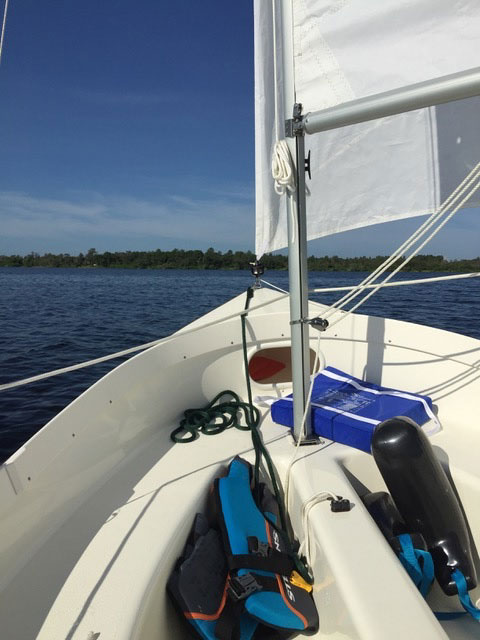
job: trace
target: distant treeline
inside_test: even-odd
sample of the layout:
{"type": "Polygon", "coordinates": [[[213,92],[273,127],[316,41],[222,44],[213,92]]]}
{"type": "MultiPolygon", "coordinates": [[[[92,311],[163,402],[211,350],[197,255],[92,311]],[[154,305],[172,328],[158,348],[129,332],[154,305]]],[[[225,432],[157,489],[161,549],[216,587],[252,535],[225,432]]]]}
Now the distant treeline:
{"type": "MultiPolygon", "coordinates": [[[[227,251],[223,253],[210,248],[205,252],[198,250],[179,250],[163,251],[159,249],[152,251],[98,252],[92,247],[85,254],[81,253],[77,256],[49,253],[42,255],[33,252],[25,256],[16,255],[0,256],[0,266],[47,267],[86,267],[152,269],[224,269],[228,270],[249,269],[249,263],[256,259],[251,251],[227,251]]],[[[308,268],[313,271],[371,271],[380,265],[386,258],[385,256],[369,257],[343,258],[336,256],[315,257],[311,255],[308,259],[308,268]]],[[[414,258],[406,267],[405,271],[449,271],[453,272],[480,271],[480,257],[467,260],[447,260],[441,255],[421,255],[414,258]]],[[[268,270],[287,270],[287,257],[283,255],[265,255],[261,261],[268,270]]]]}

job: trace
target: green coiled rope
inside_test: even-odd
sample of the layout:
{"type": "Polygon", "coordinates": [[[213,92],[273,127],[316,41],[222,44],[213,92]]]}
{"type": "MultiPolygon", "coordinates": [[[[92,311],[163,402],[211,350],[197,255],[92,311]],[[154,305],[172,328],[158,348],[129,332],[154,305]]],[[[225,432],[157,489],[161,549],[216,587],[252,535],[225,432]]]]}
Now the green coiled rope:
{"type": "Polygon", "coordinates": [[[260,414],[257,408],[241,401],[238,395],[230,390],[225,390],[216,395],[214,399],[202,408],[189,409],[184,412],[184,416],[179,425],[171,434],[171,439],[177,443],[188,443],[197,439],[201,433],[208,435],[216,435],[231,427],[246,431],[251,430],[253,425],[260,421],[260,414]],[[238,414],[243,414],[244,425],[238,414]]]}

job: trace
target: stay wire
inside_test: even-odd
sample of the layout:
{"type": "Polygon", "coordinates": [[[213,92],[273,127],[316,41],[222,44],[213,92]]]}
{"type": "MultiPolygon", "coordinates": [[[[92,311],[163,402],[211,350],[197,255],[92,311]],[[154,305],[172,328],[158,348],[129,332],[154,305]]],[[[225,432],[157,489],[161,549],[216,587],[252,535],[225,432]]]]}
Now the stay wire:
{"type": "MultiPolygon", "coordinates": [[[[270,456],[258,431],[259,421],[252,422],[252,439],[255,452],[255,459],[254,472],[255,486],[259,487],[260,465],[262,456],[265,460],[272,485],[273,491],[279,507],[279,516],[282,529],[287,532],[287,520],[285,510],[281,498],[274,467],[270,456]]],[[[249,406],[254,409],[258,410],[253,403],[253,399],[249,374],[246,332],[246,315],[241,315],[242,331],[242,338],[243,354],[247,392],[249,406]]],[[[250,302],[254,294],[254,290],[250,287],[247,292],[247,298],[244,310],[248,310],[250,302]]]]}
{"type": "Polygon", "coordinates": [[[3,49],[5,32],[7,15],[9,0],[5,0],[4,11],[2,23],[1,35],[0,36],[0,65],[1,65],[3,49]]]}
{"type": "MultiPolygon", "coordinates": [[[[480,163],[478,163],[443,203],[437,212],[433,213],[389,258],[370,274],[352,291],[344,296],[328,309],[326,313],[326,318],[345,307],[349,302],[362,293],[366,285],[373,283],[393,264],[402,257],[403,252],[408,250],[417,242],[437,223],[439,223],[437,229],[429,235],[427,239],[413,251],[411,255],[394,271],[388,279],[394,275],[410,261],[432,238],[446,223],[468,200],[478,187],[474,186],[464,199],[457,205],[459,200],[467,190],[471,188],[474,183],[480,176],[480,163]],[[448,209],[455,205],[454,211],[447,215],[445,219],[439,224],[440,219],[447,213],[448,209]]],[[[375,285],[381,286],[380,282],[375,285]]]]}
{"type": "Polygon", "coordinates": [[[461,208],[463,207],[470,198],[480,187],[480,181],[477,184],[473,186],[468,194],[455,207],[442,222],[438,224],[436,229],[430,233],[430,234],[404,261],[381,282],[352,307],[340,318],[330,324],[330,327],[332,327],[357,309],[394,277],[398,272],[412,260],[422,249],[443,227],[457,212],[461,208]]]}
{"type": "MultiPolygon", "coordinates": [[[[276,528],[275,523],[270,521],[281,536],[289,554],[295,565],[296,570],[299,574],[308,584],[312,584],[313,580],[308,568],[298,555],[294,550],[293,542],[287,533],[289,531],[285,507],[280,493],[275,470],[270,454],[268,452],[258,431],[259,421],[252,425],[251,433],[255,452],[255,486],[258,487],[259,477],[259,467],[262,456],[266,463],[274,495],[278,506],[281,529],[276,528]]],[[[241,315],[242,329],[242,342],[248,402],[252,408],[256,409],[253,403],[248,365],[247,340],[246,337],[246,318],[247,314],[241,315]]],[[[254,294],[254,289],[248,288],[245,310],[248,310],[250,301],[254,294]]]]}

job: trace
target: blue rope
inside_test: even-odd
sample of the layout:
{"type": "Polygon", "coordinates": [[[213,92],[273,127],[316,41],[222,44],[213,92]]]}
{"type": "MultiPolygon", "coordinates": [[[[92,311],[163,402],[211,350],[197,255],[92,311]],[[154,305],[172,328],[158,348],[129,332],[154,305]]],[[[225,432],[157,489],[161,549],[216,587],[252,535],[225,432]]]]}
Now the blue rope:
{"type": "Polygon", "coordinates": [[[480,621],[480,610],[473,603],[468,593],[468,588],[466,580],[463,574],[459,569],[455,569],[452,573],[452,576],[456,584],[460,601],[462,605],[466,612],[470,614],[475,620],[480,621]]]}
{"type": "MultiPolygon", "coordinates": [[[[434,579],[434,566],[432,557],[430,553],[413,547],[411,536],[408,534],[402,534],[397,537],[402,550],[398,556],[402,564],[422,595],[426,597],[430,589],[434,579]]],[[[456,583],[459,599],[465,611],[463,612],[439,612],[435,613],[437,619],[442,620],[454,619],[467,613],[471,615],[476,621],[480,621],[480,610],[473,603],[468,593],[468,588],[466,580],[463,574],[459,569],[455,569],[452,573],[452,577],[456,583]]]]}
{"type": "Polygon", "coordinates": [[[402,534],[397,536],[402,550],[399,555],[399,559],[409,575],[419,590],[423,597],[426,597],[430,589],[434,579],[434,564],[430,553],[413,547],[411,536],[408,534],[402,534]]]}

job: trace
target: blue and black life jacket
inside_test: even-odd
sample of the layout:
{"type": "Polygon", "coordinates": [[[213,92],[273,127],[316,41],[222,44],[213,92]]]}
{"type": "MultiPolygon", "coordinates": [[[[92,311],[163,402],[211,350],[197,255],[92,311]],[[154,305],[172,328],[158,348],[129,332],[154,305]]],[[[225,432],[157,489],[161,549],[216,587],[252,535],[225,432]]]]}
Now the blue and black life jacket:
{"type": "Polygon", "coordinates": [[[212,527],[205,516],[198,514],[184,552],[169,580],[168,588],[174,602],[191,625],[197,636],[206,640],[252,640],[261,638],[271,640],[292,638],[299,633],[312,634],[318,630],[318,615],[308,584],[302,587],[292,584],[290,577],[294,568],[292,557],[287,553],[282,533],[276,526],[277,509],[275,500],[264,484],[258,488],[258,507],[251,492],[251,465],[237,456],[230,464],[227,475],[215,480],[211,497],[213,522],[212,527]]]}

